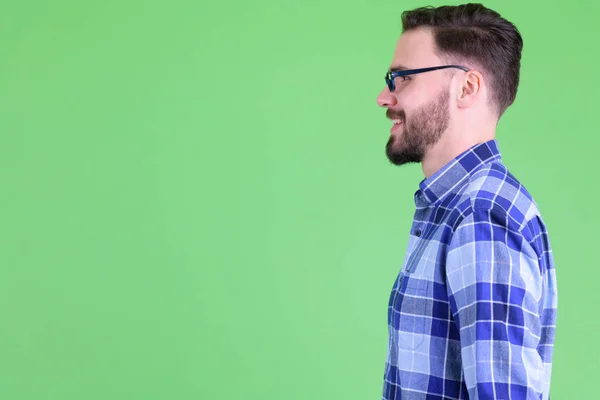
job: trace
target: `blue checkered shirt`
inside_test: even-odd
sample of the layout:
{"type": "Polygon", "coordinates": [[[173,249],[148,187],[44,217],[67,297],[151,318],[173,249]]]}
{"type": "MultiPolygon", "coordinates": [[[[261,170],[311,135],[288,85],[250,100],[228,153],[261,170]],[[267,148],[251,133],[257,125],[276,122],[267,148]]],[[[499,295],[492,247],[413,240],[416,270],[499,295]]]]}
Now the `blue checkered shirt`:
{"type": "Polygon", "coordinates": [[[404,262],[391,292],[388,310],[389,340],[385,366],[382,400],[455,399],[549,399],[549,395],[557,303],[557,287],[553,257],[546,228],[536,204],[527,191],[502,163],[497,141],[492,140],[472,147],[451,161],[433,175],[421,182],[415,196],[416,210],[404,262]]]}

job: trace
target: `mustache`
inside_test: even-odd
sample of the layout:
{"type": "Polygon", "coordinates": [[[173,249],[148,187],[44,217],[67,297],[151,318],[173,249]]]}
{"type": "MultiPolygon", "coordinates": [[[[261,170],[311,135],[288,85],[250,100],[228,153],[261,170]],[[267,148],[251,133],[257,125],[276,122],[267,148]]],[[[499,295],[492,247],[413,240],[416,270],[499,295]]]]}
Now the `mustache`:
{"type": "Polygon", "coordinates": [[[386,112],[386,114],[387,118],[392,119],[399,119],[403,121],[405,120],[405,113],[403,110],[393,111],[389,109],[386,112]]]}

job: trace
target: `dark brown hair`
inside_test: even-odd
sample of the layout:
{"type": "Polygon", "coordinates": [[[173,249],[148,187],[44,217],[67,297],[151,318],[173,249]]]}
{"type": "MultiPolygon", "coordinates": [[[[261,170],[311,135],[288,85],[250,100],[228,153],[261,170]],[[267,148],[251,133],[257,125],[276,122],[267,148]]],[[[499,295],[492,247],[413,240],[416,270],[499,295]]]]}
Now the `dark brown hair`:
{"type": "Polygon", "coordinates": [[[515,25],[500,16],[500,14],[479,4],[470,3],[458,6],[424,7],[406,11],[402,13],[402,25],[403,31],[424,27],[428,27],[433,30],[436,46],[440,57],[454,63],[470,63],[472,68],[480,68],[485,76],[489,76],[492,95],[491,101],[495,104],[500,117],[514,101],[519,83],[520,69],[520,64],[523,42],[521,35],[515,25]]]}

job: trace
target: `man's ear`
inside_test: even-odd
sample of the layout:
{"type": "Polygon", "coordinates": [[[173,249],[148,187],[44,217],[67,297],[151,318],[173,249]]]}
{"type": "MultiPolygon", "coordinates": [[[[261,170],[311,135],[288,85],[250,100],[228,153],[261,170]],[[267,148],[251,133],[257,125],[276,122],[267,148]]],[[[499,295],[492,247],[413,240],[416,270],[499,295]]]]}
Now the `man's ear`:
{"type": "Polygon", "coordinates": [[[460,84],[457,96],[457,103],[460,108],[468,108],[481,96],[483,87],[483,77],[481,73],[475,70],[470,70],[464,74],[464,76],[459,83],[460,84]]]}

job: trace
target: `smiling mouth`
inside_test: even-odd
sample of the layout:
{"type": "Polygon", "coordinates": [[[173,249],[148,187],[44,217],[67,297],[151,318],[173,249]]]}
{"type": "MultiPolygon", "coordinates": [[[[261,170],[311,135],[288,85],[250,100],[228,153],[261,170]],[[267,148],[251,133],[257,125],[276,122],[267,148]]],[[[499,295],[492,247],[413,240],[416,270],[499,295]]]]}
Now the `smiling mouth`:
{"type": "Polygon", "coordinates": [[[399,119],[395,119],[391,121],[393,121],[393,125],[390,131],[390,133],[394,133],[400,129],[403,125],[403,121],[399,119]]]}

